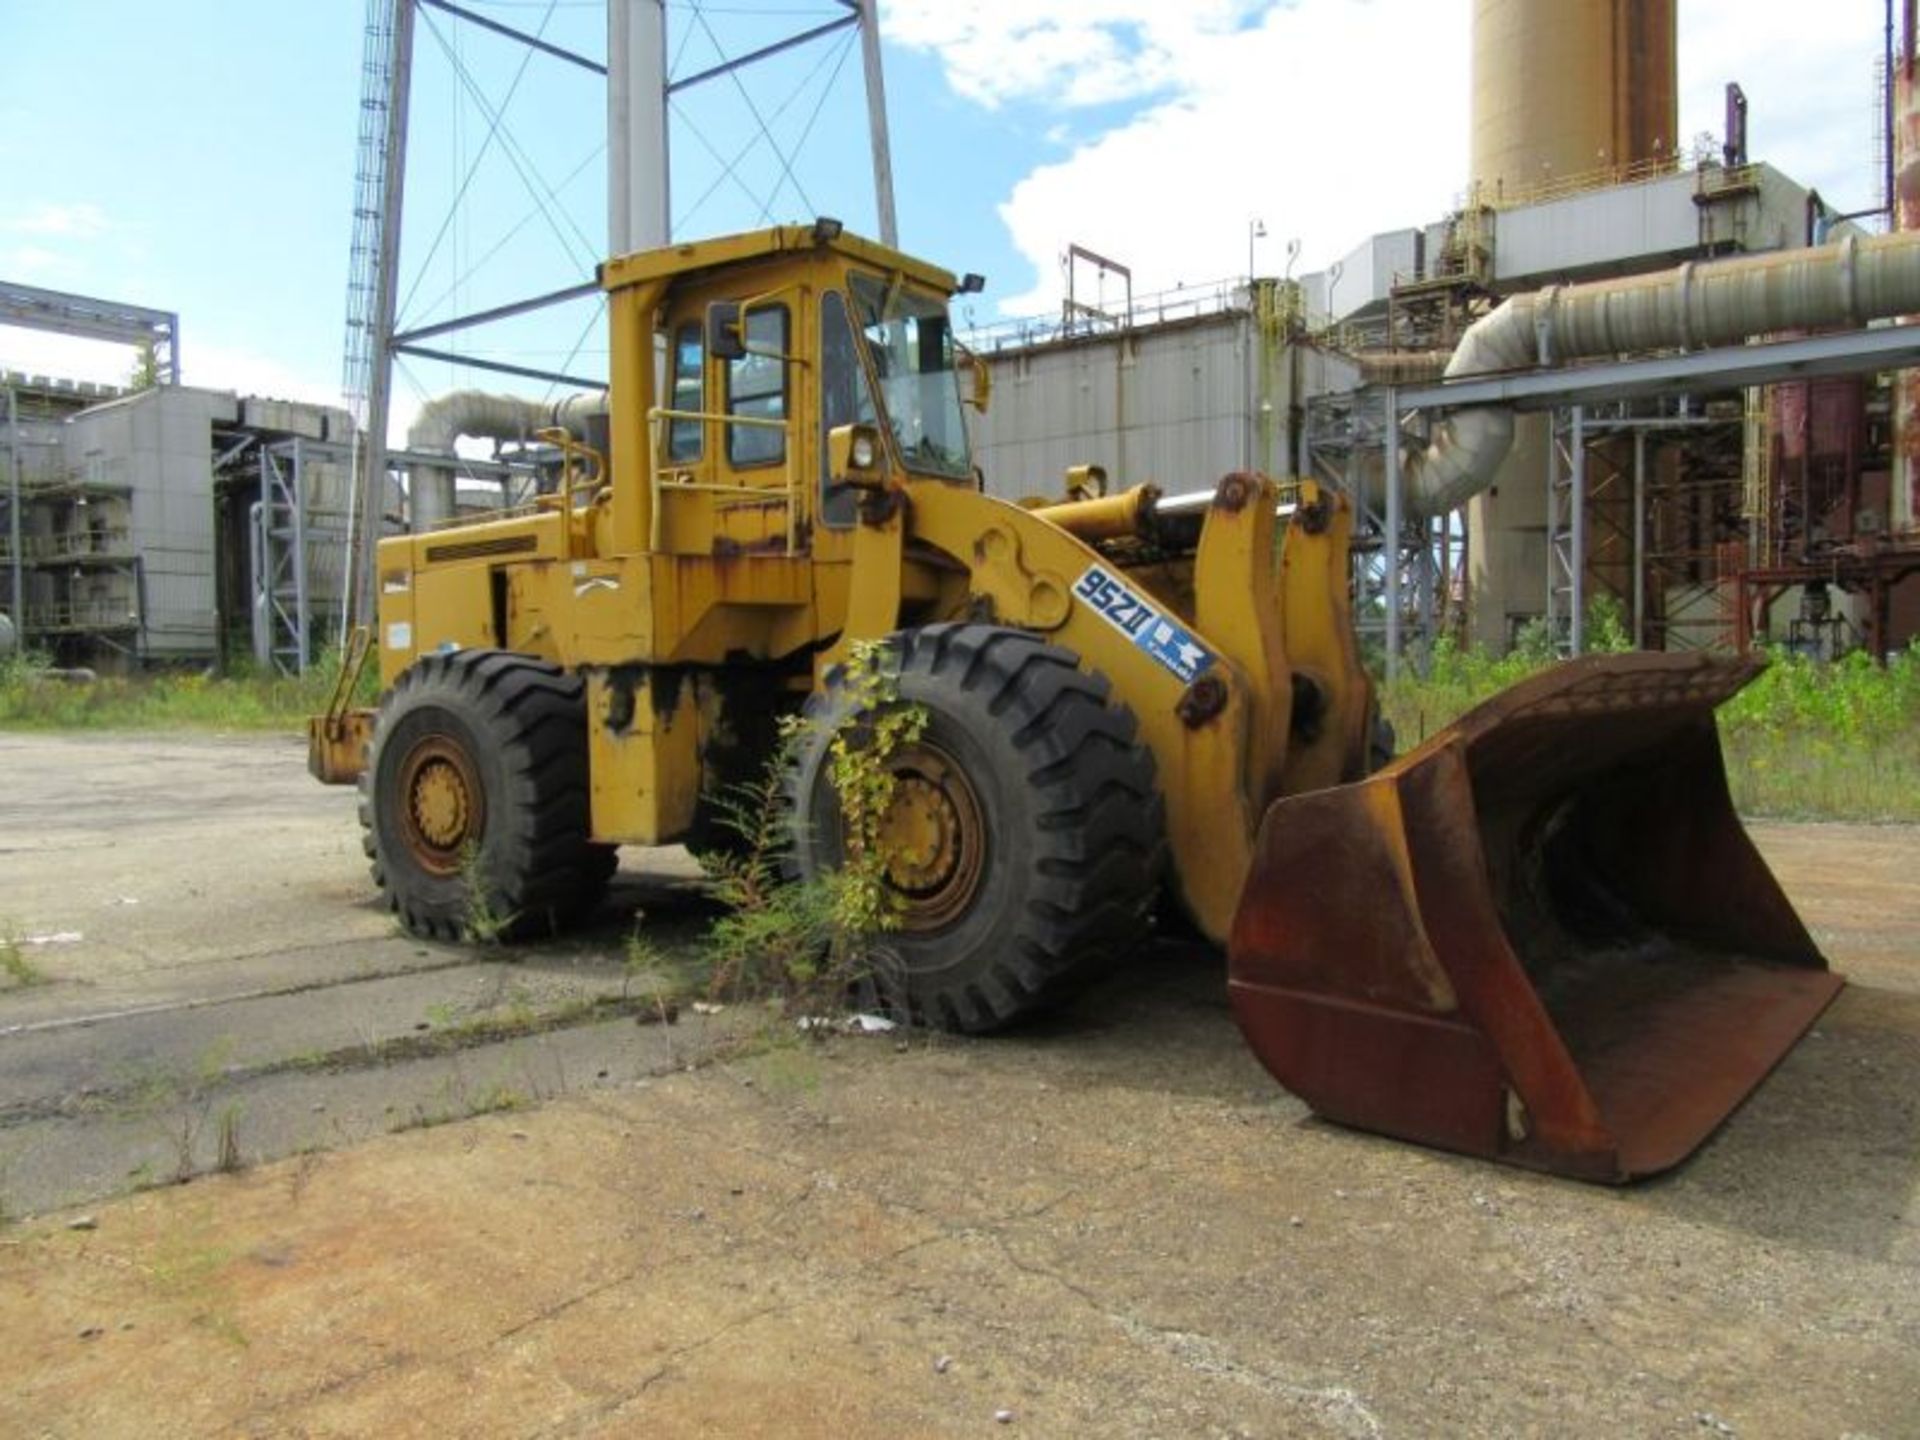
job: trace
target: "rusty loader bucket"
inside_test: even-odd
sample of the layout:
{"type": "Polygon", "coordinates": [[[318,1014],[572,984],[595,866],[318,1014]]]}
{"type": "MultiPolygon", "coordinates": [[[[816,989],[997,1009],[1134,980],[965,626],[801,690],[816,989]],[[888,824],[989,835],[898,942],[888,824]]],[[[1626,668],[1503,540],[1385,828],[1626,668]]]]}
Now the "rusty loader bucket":
{"type": "Polygon", "coordinates": [[[1580,659],[1512,687],[1364,782],[1278,801],[1266,812],[1229,943],[1231,1000],[1245,1036],[1270,1072],[1329,1120],[1432,1145],[1593,1180],[1621,1181],[1671,1168],[1699,1146],[1795,1043],[1841,988],[1731,809],[1712,711],[1756,674],[1757,662],[1644,654],[1580,659]]]}

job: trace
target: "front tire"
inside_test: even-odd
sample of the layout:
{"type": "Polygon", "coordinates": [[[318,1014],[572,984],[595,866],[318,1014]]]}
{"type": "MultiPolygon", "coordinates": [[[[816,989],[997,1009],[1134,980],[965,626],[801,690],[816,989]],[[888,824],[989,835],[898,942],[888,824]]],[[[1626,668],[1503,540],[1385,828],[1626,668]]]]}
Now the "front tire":
{"type": "Polygon", "coordinates": [[[360,819],[374,880],[407,930],[429,939],[513,939],[552,933],[598,901],[618,861],[615,847],[591,843],[585,708],[581,679],[552,665],[508,652],[466,650],[423,657],[401,675],[381,707],[361,785],[360,819]]]}
{"type": "MultiPolygon", "coordinates": [[[[1111,695],[1105,678],[1080,671],[1075,655],[1025,632],[986,625],[944,624],[898,633],[890,642],[898,702],[925,710],[924,731],[888,758],[896,783],[885,827],[891,840],[886,879],[902,903],[901,926],[875,939],[885,964],[871,985],[877,999],[916,1020],[959,1031],[989,1031],[1063,997],[1141,938],[1166,864],[1164,816],[1150,752],[1136,740],[1135,719],[1111,695]]],[[[829,765],[832,737],[860,719],[858,701],[837,671],[808,703],[809,719],[791,774],[795,852],[802,878],[812,878],[844,862],[845,838],[829,765]]]]}

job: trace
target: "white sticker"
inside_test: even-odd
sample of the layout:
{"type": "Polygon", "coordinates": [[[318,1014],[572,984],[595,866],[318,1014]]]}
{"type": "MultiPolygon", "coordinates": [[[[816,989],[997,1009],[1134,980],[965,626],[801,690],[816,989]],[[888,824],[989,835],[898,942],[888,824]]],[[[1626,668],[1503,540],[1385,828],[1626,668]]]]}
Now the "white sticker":
{"type": "Polygon", "coordinates": [[[395,622],[388,625],[386,637],[386,647],[392,650],[403,651],[412,649],[412,634],[410,622],[395,622]]]}
{"type": "Polygon", "coordinates": [[[1191,683],[1211,667],[1215,658],[1184,626],[1160,613],[1155,606],[1101,566],[1090,566],[1073,588],[1075,596],[1183,683],[1191,683]]]}

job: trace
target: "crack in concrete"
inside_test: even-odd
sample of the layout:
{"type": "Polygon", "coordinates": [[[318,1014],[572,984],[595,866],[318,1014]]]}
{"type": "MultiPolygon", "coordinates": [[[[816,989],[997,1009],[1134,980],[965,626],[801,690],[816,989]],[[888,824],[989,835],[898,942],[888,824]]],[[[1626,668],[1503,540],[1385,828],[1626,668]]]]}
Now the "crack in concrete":
{"type": "Polygon", "coordinates": [[[94,1088],[88,1093],[44,1096],[0,1106],[0,1131],[40,1121],[112,1115],[134,1103],[157,1081],[181,1083],[195,1102],[209,1101],[247,1084],[288,1074],[368,1071],[420,1060],[454,1056],[633,1016],[639,1024],[653,1023],[653,1007],[640,999],[613,995],[585,997],[585,1002],[522,1017],[504,1016],[495,1024],[482,1015],[481,1023],[418,1034],[402,1034],[369,1044],[360,1040],[326,1052],[288,1056],[228,1067],[209,1080],[165,1074],[141,1076],[131,1081],[94,1088]]]}
{"type": "MultiPolygon", "coordinates": [[[[228,994],[129,1006],[121,1009],[0,1027],[0,1037],[87,1027],[129,1019],[191,1011],[224,1005],[295,996],[379,980],[409,978],[489,962],[476,962],[470,957],[457,957],[421,966],[297,982],[285,986],[260,988],[228,994]]],[[[336,948],[337,941],[312,946],[279,948],[249,956],[229,957],[200,963],[206,964],[301,953],[306,950],[336,948]]],[[[98,942],[106,948],[123,950],[145,960],[145,953],[113,942],[98,942]]],[[[193,967],[184,965],[169,968],[168,975],[193,967]]],[[[100,982],[88,981],[83,983],[97,987],[100,982]]]]}
{"type": "Polygon", "coordinates": [[[1315,1410],[1353,1440],[1375,1440],[1385,1433],[1380,1421],[1357,1393],[1344,1386],[1316,1386],[1295,1381],[1240,1361],[1214,1337],[1156,1323],[1123,1310],[1115,1310],[1091,1290],[1047,1266],[1029,1262],[1015,1252],[1008,1236],[990,1232],[987,1237],[1015,1270],[1061,1287],[1134,1342],[1158,1350],[1192,1372],[1228,1380],[1290,1402],[1302,1403],[1315,1410]]]}

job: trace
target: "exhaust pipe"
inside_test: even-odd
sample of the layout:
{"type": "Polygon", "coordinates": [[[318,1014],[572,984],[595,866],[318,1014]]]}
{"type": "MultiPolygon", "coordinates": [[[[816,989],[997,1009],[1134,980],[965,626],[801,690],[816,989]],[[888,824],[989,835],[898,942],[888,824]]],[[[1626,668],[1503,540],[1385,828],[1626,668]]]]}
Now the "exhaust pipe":
{"type": "MultiPolygon", "coordinates": [[[[1734,344],[1779,330],[1852,327],[1920,311],[1920,231],[1847,238],[1826,246],[1688,264],[1657,274],[1546,289],[1511,298],[1467,330],[1446,369],[1448,379],[1551,366],[1641,351],[1734,344]]],[[[1426,450],[1406,454],[1402,466],[1403,505],[1414,519],[1445,515],[1488,487],[1512,444],[1514,413],[1503,407],[1468,407],[1443,418],[1426,450]]]]}
{"type": "Polygon", "coordinates": [[[454,518],[456,511],[456,468],[454,441],[463,436],[514,440],[555,425],[584,437],[589,422],[608,413],[608,400],[604,393],[580,393],[554,403],[537,402],[520,396],[462,389],[435,397],[424,405],[407,433],[409,451],[447,457],[444,465],[415,462],[410,477],[411,529],[419,534],[454,518]]]}

